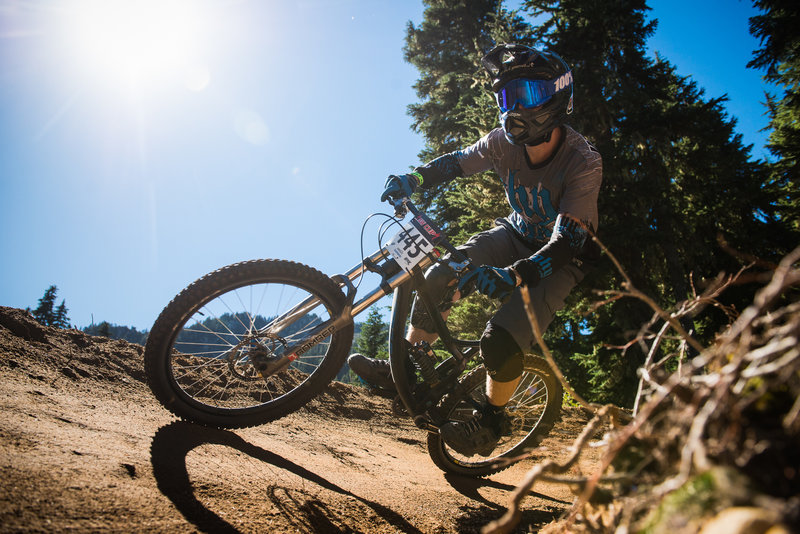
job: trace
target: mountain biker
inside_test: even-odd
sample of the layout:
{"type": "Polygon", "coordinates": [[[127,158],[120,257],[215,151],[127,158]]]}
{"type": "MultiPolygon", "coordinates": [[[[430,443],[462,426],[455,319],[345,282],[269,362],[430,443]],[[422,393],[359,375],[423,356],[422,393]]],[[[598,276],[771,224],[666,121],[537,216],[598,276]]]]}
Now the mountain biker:
{"type": "MultiPolygon", "coordinates": [[[[602,177],[602,159],[594,146],[564,122],[573,109],[572,72],[557,54],[514,44],[495,46],[481,61],[492,79],[492,86],[500,111],[500,126],[467,148],[438,157],[409,173],[389,176],[381,200],[411,195],[418,187],[427,188],[460,177],[494,169],[501,179],[512,211],[508,217],[496,220],[494,228],[474,235],[460,248],[478,268],[455,282],[456,276],[446,262],[436,263],[424,274],[432,295],[445,319],[453,302],[474,289],[504,303],[489,321],[480,340],[481,353],[488,373],[486,387],[487,405],[466,422],[448,422],[439,429],[443,439],[453,450],[468,456],[490,454],[509,425],[505,409],[522,376],[524,355],[535,342],[518,286],[528,286],[540,330],[545,330],[573,287],[582,280],[590,255],[589,231],[598,228],[597,199],[602,177]]],[[[354,354],[347,359],[351,369],[364,380],[380,388],[394,389],[388,362],[354,354]]],[[[438,336],[419,299],[413,305],[407,340],[413,344],[423,340],[432,343],[438,336]]]]}

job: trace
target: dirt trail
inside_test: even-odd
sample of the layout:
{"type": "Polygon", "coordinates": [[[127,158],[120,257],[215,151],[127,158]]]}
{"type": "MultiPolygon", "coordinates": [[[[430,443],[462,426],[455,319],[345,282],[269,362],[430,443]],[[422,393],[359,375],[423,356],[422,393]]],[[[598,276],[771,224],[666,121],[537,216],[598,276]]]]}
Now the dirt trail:
{"type": "MultiPolygon", "coordinates": [[[[534,462],[528,460],[494,476],[478,480],[445,475],[433,465],[425,450],[425,435],[408,420],[393,418],[389,400],[368,395],[363,388],[335,384],[303,410],[276,422],[247,430],[214,430],[176,420],[156,403],[143,381],[141,346],[68,331],[41,327],[23,311],[0,306],[0,532],[120,531],[125,532],[270,532],[427,533],[474,532],[503,513],[510,493],[534,462]]],[[[541,484],[526,501],[520,532],[535,530],[557,518],[572,503],[573,495],[563,486],[541,484]]],[[[537,453],[537,458],[562,458],[586,420],[578,411],[569,411],[537,453]]]]}

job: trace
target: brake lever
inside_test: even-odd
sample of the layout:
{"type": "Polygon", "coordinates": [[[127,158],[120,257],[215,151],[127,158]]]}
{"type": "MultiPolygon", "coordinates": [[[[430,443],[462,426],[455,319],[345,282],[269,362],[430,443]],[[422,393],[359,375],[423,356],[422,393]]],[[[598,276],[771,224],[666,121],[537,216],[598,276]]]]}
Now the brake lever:
{"type": "MultiPolygon", "coordinates": [[[[460,285],[462,279],[477,268],[469,258],[460,251],[456,251],[456,253],[450,255],[447,265],[454,274],[458,284],[460,285]]],[[[467,295],[473,292],[476,281],[474,279],[471,283],[464,287],[464,291],[461,296],[467,295]]]]}
{"type": "Polygon", "coordinates": [[[475,270],[475,267],[472,263],[470,259],[465,257],[463,261],[458,262],[451,258],[448,265],[459,278],[466,274],[468,272],[475,270]]]}
{"type": "Polygon", "coordinates": [[[394,217],[399,220],[403,220],[409,211],[406,205],[407,197],[403,197],[398,199],[390,199],[390,203],[394,206],[394,217]]]}

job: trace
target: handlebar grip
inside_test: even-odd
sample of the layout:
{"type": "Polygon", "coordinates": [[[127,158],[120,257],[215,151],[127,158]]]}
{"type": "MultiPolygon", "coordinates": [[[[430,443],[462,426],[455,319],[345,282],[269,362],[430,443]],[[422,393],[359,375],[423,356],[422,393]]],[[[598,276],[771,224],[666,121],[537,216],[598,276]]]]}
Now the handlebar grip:
{"type": "Polygon", "coordinates": [[[409,200],[408,197],[404,197],[396,199],[389,199],[390,204],[394,207],[394,214],[395,218],[400,219],[405,217],[409,210],[407,204],[409,200]]]}

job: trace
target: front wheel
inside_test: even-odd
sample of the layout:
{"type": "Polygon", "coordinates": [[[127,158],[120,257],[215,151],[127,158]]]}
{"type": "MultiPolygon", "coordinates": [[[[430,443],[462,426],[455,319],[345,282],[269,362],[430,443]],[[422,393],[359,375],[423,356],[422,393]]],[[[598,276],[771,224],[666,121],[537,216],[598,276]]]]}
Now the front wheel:
{"type": "MultiPolygon", "coordinates": [[[[444,471],[467,476],[486,476],[510,467],[511,463],[504,460],[519,456],[524,450],[533,448],[549,433],[560,416],[563,393],[562,385],[544,359],[527,354],[524,363],[523,375],[506,409],[511,422],[511,431],[501,438],[494,450],[488,457],[478,456],[467,457],[456,452],[446,445],[438,433],[428,433],[428,451],[435,464],[444,471]]],[[[486,403],[485,389],[486,371],[482,365],[462,377],[457,388],[441,400],[440,410],[451,421],[465,421],[471,418],[474,411],[486,403]]]]}
{"type": "Polygon", "coordinates": [[[323,273],[302,264],[278,260],[256,260],[227,266],[199,279],[176,296],[160,314],[149,334],[144,353],[147,382],[159,402],[177,416],[197,423],[219,427],[236,428],[257,425],[282,417],[298,409],[320,392],[342,368],[353,339],[353,322],[333,332],[326,326],[320,330],[319,326],[339,316],[346,303],[345,297],[337,284],[323,273]],[[301,354],[289,364],[285,363],[292,347],[301,354]]]}

